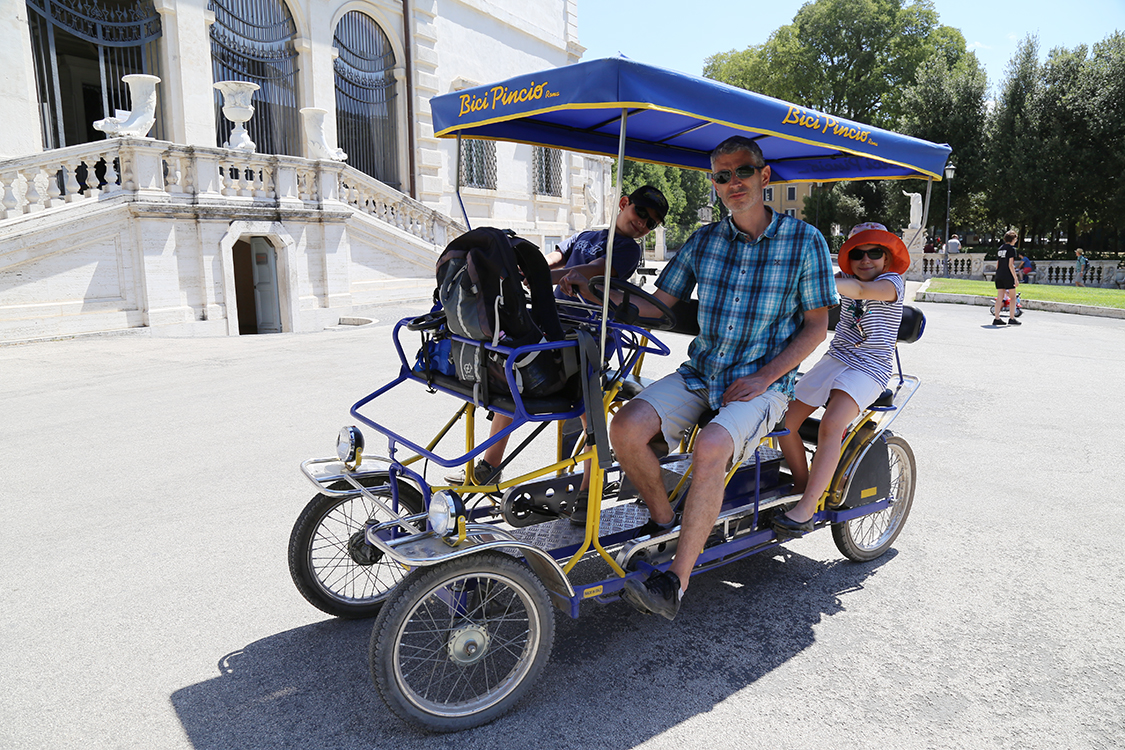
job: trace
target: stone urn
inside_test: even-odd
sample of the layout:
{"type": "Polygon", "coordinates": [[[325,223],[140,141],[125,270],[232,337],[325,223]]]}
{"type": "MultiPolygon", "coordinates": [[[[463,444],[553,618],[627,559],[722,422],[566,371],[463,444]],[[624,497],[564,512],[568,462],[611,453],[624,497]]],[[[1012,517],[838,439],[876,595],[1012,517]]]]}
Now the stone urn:
{"type": "Polygon", "coordinates": [[[258,84],[242,81],[221,81],[213,84],[215,88],[222,93],[224,103],[222,110],[225,117],[235,125],[227,142],[222,145],[226,148],[252,153],[256,150],[256,146],[249,136],[244,125],[252,116],[255,110],[252,104],[252,94],[260,88],[258,84]]]}
{"type": "Polygon", "coordinates": [[[325,121],[327,110],[322,108],[307,107],[299,110],[303,119],[309,158],[314,159],[324,159],[338,161],[343,161],[347,159],[347,154],[341,149],[330,146],[328,142],[325,121]]]}
{"type": "Polygon", "coordinates": [[[129,88],[132,110],[115,110],[115,116],[102,119],[94,122],[92,127],[111,136],[145,137],[154,125],[157,102],[156,85],[162,80],[156,76],[141,74],[132,74],[121,77],[129,88]]]}

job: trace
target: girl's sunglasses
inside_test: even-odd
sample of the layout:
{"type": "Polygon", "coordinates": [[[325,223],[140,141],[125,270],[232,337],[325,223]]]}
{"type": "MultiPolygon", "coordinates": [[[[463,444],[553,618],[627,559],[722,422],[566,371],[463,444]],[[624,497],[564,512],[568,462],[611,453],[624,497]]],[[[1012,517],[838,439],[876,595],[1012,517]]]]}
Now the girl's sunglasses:
{"type": "Polygon", "coordinates": [[[873,260],[877,260],[883,258],[885,251],[883,248],[876,248],[865,250],[856,248],[849,251],[848,256],[851,261],[861,261],[865,254],[866,256],[873,260]]]}
{"type": "MultiPolygon", "coordinates": [[[[750,165],[743,165],[734,170],[734,176],[741,180],[747,180],[755,174],[761,168],[750,165]]],[[[722,185],[728,183],[732,178],[732,174],[731,170],[722,170],[720,171],[711,173],[711,179],[717,184],[722,185]]]]}

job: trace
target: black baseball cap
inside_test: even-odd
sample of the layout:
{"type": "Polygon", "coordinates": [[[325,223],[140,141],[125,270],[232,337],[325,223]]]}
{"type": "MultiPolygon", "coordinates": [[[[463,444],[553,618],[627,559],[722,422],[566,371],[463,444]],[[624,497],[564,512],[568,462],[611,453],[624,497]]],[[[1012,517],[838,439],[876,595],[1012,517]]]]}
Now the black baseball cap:
{"type": "Polygon", "coordinates": [[[632,192],[628,197],[630,201],[636,205],[645,208],[649,208],[656,212],[656,217],[659,222],[663,222],[668,211],[668,203],[664,196],[660,190],[650,185],[645,185],[632,192]]]}

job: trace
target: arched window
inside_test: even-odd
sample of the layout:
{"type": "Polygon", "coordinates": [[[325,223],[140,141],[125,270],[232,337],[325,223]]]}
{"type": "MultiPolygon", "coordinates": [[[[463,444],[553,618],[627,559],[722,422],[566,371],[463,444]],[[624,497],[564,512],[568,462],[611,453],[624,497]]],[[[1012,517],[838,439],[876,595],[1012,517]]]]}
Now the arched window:
{"type": "Polygon", "coordinates": [[[395,57],[385,33],[370,17],[358,11],[351,11],[344,15],[335,29],[334,46],[340,54],[334,62],[337,134],[338,146],[348,154],[347,163],[398,190],[399,186],[396,114],[395,57]]]}
{"type": "MultiPolygon", "coordinates": [[[[297,53],[294,43],[296,28],[292,15],[282,0],[210,0],[209,7],[215,14],[215,22],[210,27],[213,81],[236,80],[253,82],[261,87],[253,96],[255,112],[245,127],[260,153],[301,155],[300,130],[298,111],[297,53]]],[[[215,106],[218,143],[226,142],[234,125],[222,115],[222,94],[215,91],[215,106]]]]}
{"type": "MultiPolygon", "coordinates": [[[[105,134],[92,128],[94,121],[115,115],[115,110],[131,110],[127,86],[121,79],[126,74],[159,74],[157,40],[161,35],[161,23],[151,0],[27,0],[28,16],[35,67],[37,94],[45,148],[49,149],[104,139],[105,134]]],[[[150,134],[162,138],[162,118],[158,113],[155,128],[150,134]]]]}

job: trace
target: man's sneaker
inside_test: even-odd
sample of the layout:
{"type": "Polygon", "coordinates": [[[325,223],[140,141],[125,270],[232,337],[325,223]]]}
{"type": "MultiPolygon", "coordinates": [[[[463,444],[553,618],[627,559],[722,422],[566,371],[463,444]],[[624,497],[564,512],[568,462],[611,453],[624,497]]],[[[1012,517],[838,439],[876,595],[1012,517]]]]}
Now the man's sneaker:
{"type": "Polygon", "coordinates": [[[1006,325],[1005,321],[999,318],[994,318],[993,322],[991,323],[995,326],[1001,326],[1006,325]]]}
{"type": "Polygon", "coordinates": [[[662,572],[656,571],[644,583],[634,577],[626,581],[623,591],[623,597],[639,611],[645,614],[658,614],[672,621],[678,612],[681,604],[681,585],[678,576],[671,572],[662,572]]]}
{"type": "Polygon", "coordinates": [[[677,514],[671,523],[666,526],[659,524],[650,518],[645,524],[638,528],[634,534],[634,538],[639,538],[645,536],[653,537],[656,536],[661,536],[670,532],[682,522],[680,518],[677,514]]]}
{"type": "Polygon", "coordinates": [[[1013,325],[1018,326],[1023,324],[1020,321],[1013,318],[1011,318],[1007,321],[1007,325],[1013,325]]]}
{"type": "MultiPolygon", "coordinates": [[[[502,474],[496,469],[481,457],[474,466],[474,476],[478,485],[496,484],[502,481],[502,474]]],[[[452,485],[464,485],[466,482],[466,474],[463,468],[461,471],[444,476],[445,481],[452,485]]]]}

